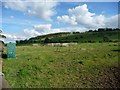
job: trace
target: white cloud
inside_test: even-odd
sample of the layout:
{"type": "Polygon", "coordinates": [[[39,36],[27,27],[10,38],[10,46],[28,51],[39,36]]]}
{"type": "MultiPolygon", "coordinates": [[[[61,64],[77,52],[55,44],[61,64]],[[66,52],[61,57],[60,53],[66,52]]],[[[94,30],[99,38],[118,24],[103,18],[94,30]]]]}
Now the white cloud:
{"type": "Polygon", "coordinates": [[[32,37],[40,35],[41,34],[34,29],[24,29],[24,33],[25,33],[27,37],[32,37]]]}
{"type": "Polygon", "coordinates": [[[85,5],[78,6],[74,7],[76,8],[68,9],[68,15],[58,16],[57,19],[59,22],[63,22],[64,23],[73,25],[77,25],[88,28],[94,28],[107,27],[111,26],[113,27],[117,27],[118,25],[117,20],[118,20],[117,16],[118,18],[118,15],[106,18],[105,16],[101,14],[102,15],[96,15],[96,14],[89,11],[87,4],[83,4],[85,5]]]}
{"type": "Polygon", "coordinates": [[[25,13],[29,15],[35,16],[41,19],[48,20],[50,20],[50,17],[54,15],[56,13],[54,9],[57,4],[57,2],[51,2],[54,0],[49,0],[49,2],[41,0],[38,1],[40,2],[34,2],[36,1],[32,0],[29,2],[25,2],[21,0],[17,0],[12,2],[11,0],[8,0],[8,2],[4,2],[4,4],[2,4],[6,7],[4,8],[11,8],[9,9],[20,11],[25,13]]]}
{"type": "Polygon", "coordinates": [[[11,20],[12,19],[16,18],[14,16],[10,16],[11,20]]]}
{"type": "Polygon", "coordinates": [[[120,19],[120,14],[116,15],[106,19],[106,26],[116,28],[114,27],[118,27],[118,16],[120,19]]]}
{"type": "Polygon", "coordinates": [[[76,25],[78,23],[76,22],[75,21],[75,17],[74,16],[70,17],[67,15],[63,15],[65,16],[60,16],[62,17],[58,16],[57,19],[58,21],[66,23],[73,25],[76,25]]]}
{"type": "Polygon", "coordinates": [[[61,32],[84,32],[90,30],[88,28],[82,27],[66,27],[64,28],[60,28],[61,32]]]}
{"type": "Polygon", "coordinates": [[[31,24],[33,22],[30,20],[24,20],[24,22],[28,23],[26,24],[31,24]]]}
{"type": "Polygon", "coordinates": [[[82,15],[92,16],[96,14],[94,13],[89,12],[87,5],[88,4],[83,4],[85,5],[74,7],[76,8],[68,9],[69,14],[77,16],[84,16],[82,15]]]}
{"type": "Polygon", "coordinates": [[[58,28],[53,29],[51,24],[41,24],[39,25],[35,25],[34,24],[33,29],[24,29],[24,33],[29,37],[33,37],[41,35],[50,34],[48,33],[53,33],[60,32],[60,29],[58,28]]]}
{"type": "Polygon", "coordinates": [[[33,26],[35,30],[41,33],[43,33],[47,31],[48,32],[50,32],[51,28],[52,25],[50,24],[42,24],[38,25],[35,25],[33,26]]]}
{"type": "Polygon", "coordinates": [[[7,33],[2,32],[4,33],[1,34],[7,37],[5,38],[0,38],[0,40],[4,41],[6,43],[11,42],[15,42],[17,40],[26,39],[27,37],[23,35],[19,35],[7,33]]]}

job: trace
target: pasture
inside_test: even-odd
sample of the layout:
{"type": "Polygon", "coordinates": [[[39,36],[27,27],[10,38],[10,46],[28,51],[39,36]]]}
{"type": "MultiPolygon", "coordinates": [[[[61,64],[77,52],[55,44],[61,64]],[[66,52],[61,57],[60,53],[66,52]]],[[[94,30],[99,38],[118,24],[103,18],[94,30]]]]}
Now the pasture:
{"type": "MultiPolygon", "coordinates": [[[[16,59],[10,58],[3,59],[3,72],[8,82],[12,88],[52,88],[50,87],[57,88],[65,88],[63,87],[70,88],[95,88],[119,87],[118,76],[118,72],[120,69],[118,69],[118,52],[119,52],[117,43],[84,43],[76,45],[65,47],[42,46],[17,46],[16,56],[18,57],[14,58],[16,59]]],[[[6,53],[6,52],[7,51],[3,52],[6,53]]]]}

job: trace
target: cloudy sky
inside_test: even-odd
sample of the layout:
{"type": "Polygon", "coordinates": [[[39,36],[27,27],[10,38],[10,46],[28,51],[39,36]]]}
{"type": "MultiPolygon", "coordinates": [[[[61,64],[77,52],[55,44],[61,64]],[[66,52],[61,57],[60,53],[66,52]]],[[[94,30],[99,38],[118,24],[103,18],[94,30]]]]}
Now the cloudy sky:
{"type": "Polygon", "coordinates": [[[105,27],[117,28],[118,26],[118,3],[116,2],[57,2],[52,0],[46,1],[40,0],[36,2],[34,1],[36,0],[31,0],[28,2],[26,2],[22,0],[17,0],[13,2],[12,0],[9,0],[0,2],[0,9],[1,13],[0,18],[0,29],[2,29],[3,33],[3,34],[7,36],[7,39],[5,39],[6,42],[18,40],[23,39],[28,39],[28,38],[46,34],[60,32],[70,32],[77,31],[82,32],[86,31],[90,29],[95,29],[105,27]]]}

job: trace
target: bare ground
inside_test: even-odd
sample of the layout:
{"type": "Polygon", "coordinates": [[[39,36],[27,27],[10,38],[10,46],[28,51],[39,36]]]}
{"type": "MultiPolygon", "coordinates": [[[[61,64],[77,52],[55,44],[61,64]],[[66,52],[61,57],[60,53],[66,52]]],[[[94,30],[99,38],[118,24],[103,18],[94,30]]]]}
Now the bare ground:
{"type": "Polygon", "coordinates": [[[120,88],[120,76],[119,71],[120,73],[120,67],[113,67],[111,68],[107,69],[109,68],[104,69],[101,73],[100,71],[98,75],[99,79],[98,77],[96,81],[97,83],[97,85],[100,85],[98,87],[102,88],[100,87],[105,88],[120,88]]]}

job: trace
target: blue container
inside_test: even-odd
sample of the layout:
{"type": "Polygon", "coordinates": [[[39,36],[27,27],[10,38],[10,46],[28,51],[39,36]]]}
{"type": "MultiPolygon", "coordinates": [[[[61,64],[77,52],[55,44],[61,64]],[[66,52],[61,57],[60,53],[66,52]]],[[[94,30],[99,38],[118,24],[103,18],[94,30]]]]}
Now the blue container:
{"type": "Polygon", "coordinates": [[[16,58],[16,44],[15,43],[11,43],[11,42],[7,44],[7,57],[10,58],[16,58]]]}

